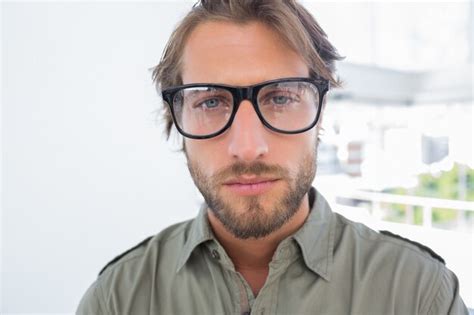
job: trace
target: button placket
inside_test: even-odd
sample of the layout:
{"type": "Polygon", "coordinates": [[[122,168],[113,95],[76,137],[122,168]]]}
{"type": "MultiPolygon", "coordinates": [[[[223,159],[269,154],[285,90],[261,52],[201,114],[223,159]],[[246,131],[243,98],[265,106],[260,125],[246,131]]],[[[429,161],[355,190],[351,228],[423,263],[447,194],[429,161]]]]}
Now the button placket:
{"type": "Polygon", "coordinates": [[[233,271],[235,271],[232,261],[229,259],[224,250],[222,250],[219,246],[213,247],[215,246],[211,246],[210,248],[209,246],[209,253],[213,260],[220,264],[227,269],[233,271]]]}

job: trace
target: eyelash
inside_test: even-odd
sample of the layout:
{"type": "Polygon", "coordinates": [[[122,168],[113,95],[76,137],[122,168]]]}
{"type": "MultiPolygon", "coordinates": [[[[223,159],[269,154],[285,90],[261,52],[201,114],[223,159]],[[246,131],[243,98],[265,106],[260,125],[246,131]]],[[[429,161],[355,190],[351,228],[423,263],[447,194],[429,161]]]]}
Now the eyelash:
{"type": "MultiPolygon", "coordinates": [[[[206,102],[210,100],[217,100],[220,102],[226,102],[225,99],[221,96],[218,95],[214,96],[208,97],[202,100],[197,101],[192,107],[193,108],[203,107],[201,106],[206,102]]],[[[213,108],[206,108],[206,110],[213,110],[213,108]]]]}

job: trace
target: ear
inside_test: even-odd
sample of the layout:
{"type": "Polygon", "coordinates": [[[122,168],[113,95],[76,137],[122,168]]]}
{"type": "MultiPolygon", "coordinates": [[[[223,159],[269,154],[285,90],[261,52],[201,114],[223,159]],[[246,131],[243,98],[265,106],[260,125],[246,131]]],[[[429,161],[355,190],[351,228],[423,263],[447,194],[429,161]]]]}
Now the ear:
{"type": "Polygon", "coordinates": [[[187,159],[186,143],[186,141],[185,137],[181,137],[183,138],[182,141],[182,149],[180,151],[184,153],[187,159]]]}
{"type": "Polygon", "coordinates": [[[321,110],[318,124],[318,128],[320,128],[321,127],[323,123],[324,113],[326,105],[327,97],[326,98],[327,94],[327,92],[323,99],[322,106],[321,110]]]}
{"type": "Polygon", "coordinates": [[[319,145],[320,140],[321,140],[320,136],[321,134],[321,130],[324,130],[323,125],[322,127],[323,123],[324,112],[326,105],[326,94],[324,97],[322,104],[322,106],[319,119],[317,126],[317,140],[319,145]]]}
{"type": "Polygon", "coordinates": [[[323,98],[322,104],[321,115],[323,114],[326,106],[328,94],[330,92],[325,93],[325,94],[323,98]]]}

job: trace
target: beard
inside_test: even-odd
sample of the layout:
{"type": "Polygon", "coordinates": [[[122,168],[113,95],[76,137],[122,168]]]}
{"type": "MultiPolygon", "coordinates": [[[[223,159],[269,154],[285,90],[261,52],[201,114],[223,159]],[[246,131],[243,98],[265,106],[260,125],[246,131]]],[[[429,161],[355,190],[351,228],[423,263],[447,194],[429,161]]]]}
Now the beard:
{"type": "MultiPolygon", "coordinates": [[[[202,195],[209,208],[215,216],[232,235],[238,239],[263,238],[278,230],[294,216],[299,210],[304,197],[310,189],[316,174],[317,142],[314,150],[311,151],[300,160],[296,171],[292,173],[278,165],[269,165],[259,161],[249,164],[237,162],[217,172],[210,177],[206,177],[197,163],[190,158],[185,151],[188,162],[188,168],[195,184],[202,195]],[[224,182],[231,178],[251,174],[258,176],[265,175],[275,178],[280,178],[280,182],[286,182],[284,191],[276,195],[270,191],[264,195],[248,196],[232,196],[225,199],[220,192],[224,182]],[[266,209],[262,202],[263,198],[270,202],[266,209]],[[230,203],[231,199],[236,201],[230,203]]],[[[277,182],[276,186],[282,184],[277,182]]],[[[276,190],[277,186],[272,189],[276,190]]]]}

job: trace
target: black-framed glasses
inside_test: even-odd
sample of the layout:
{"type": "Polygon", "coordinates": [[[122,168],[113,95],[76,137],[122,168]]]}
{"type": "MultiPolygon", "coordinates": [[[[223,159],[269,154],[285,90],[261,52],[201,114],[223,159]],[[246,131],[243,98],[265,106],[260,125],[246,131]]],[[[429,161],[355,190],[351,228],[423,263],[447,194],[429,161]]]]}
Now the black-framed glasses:
{"type": "Polygon", "coordinates": [[[219,84],[198,83],[172,87],[162,91],[162,96],[169,106],[176,127],[183,136],[194,139],[207,139],[220,135],[230,127],[242,101],[249,100],[252,104],[261,122],[269,129],[278,132],[288,134],[295,134],[304,132],[312,128],[317,124],[321,111],[323,98],[329,88],[329,82],[324,79],[300,78],[282,78],[261,83],[254,85],[241,87],[219,84]]]}

